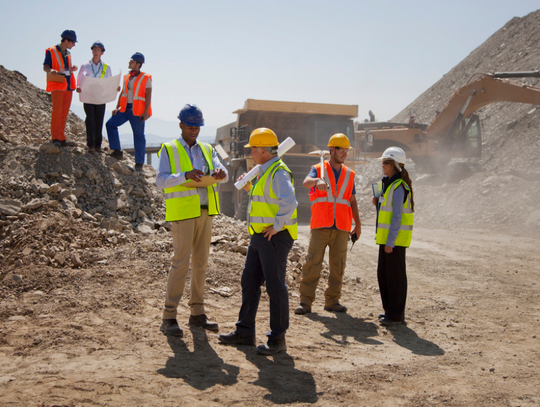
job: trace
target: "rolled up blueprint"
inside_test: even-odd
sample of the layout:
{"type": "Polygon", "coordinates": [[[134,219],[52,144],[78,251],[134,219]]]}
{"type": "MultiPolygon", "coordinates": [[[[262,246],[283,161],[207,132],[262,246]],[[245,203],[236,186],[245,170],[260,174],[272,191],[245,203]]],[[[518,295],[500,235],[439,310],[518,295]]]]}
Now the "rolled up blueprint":
{"type": "MultiPolygon", "coordinates": [[[[237,181],[234,185],[238,191],[245,186],[249,182],[258,175],[260,165],[258,164],[245,175],[241,180],[237,181]]],[[[290,137],[285,140],[278,146],[277,153],[280,158],[283,155],[295,145],[294,140],[290,137]]]]}

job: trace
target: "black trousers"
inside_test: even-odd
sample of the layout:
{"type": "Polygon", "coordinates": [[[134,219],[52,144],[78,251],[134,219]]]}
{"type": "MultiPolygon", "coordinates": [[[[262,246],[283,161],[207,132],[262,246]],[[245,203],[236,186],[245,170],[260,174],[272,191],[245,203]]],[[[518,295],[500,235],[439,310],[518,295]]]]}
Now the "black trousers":
{"type": "Polygon", "coordinates": [[[102,131],[106,105],[104,104],[99,105],[91,104],[84,103],[83,105],[86,116],[85,125],[86,123],[87,145],[89,148],[93,148],[97,147],[101,148],[102,142],[102,131]]]}
{"type": "Polygon", "coordinates": [[[406,264],[405,258],[406,254],[406,248],[398,246],[394,247],[392,253],[385,253],[385,246],[380,244],[379,249],[377,275],[382,303],[386,318],[396,321],[403,321],[407,294],[407,287],[406,264]]]}
{"type": "Polygon", "coordinates": [[[289,306],[287,285],[285,279],[288,254],[292,247],[294,242],[288,231],[284,230],[279,232],[272,237],[270,241],[261,233],[254,233],[249,244],[244,268],[241,279],[242,293],[242,303],[236,328],[240,335],[248,336],[255,334],[255,321],[261,295],[261,285],[266,281],[266,288],[270,301],[270,330],[267,334],[269,342],[276,341],[283,337],[289,326],[289,306]]]}

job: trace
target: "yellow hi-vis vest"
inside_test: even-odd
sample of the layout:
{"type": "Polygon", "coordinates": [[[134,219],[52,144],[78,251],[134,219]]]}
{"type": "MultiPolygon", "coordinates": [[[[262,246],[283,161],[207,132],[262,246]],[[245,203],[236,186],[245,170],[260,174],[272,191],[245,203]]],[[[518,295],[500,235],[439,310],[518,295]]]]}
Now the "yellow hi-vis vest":
{"type": "MultiPolygon", "coordinates": [[[[292,183],[294,187],[292,172],[281,160],[278,160],[270,166],[252,188],[250,192],[250,199],[247,224],[248,224],[248,230],[251,235],[255,233],[262,233],[265,228],[273,225],[277,214],[279,210],[278,199],[273,190],[272,182],[275,172],[279,169],[284,169],[290,174],[292,183]]],[[[292,238],[296,240],[298,235],[297,230],[297,210],[295,209],[291,217],[285,224],[282,230],[288,230],[292,238]]]]}
{"type": "MultiPolygon", "coordinates": [[[[201,214],[200,199],[197,188],[184,187],[179,185],[174,187],[164,189],[166,206],[166,221],[177,221],[199,217],[201,214]]],[[[164,147],[166,148],[170,162],[171,174],[191,171],[193,167],[188,154],[182,145],[177,139],[163,144],[158,154],[159,157],[164,147]]],[[[219,200],[216,183],[206,187],[208,195],[208,211],[209,215],[215,215],[219,214],[219,200]]],[[[212,145],[198,141],[197,142],[208,165],[210,172],[214,169],[212,160],[213,154],[212,145]]]]}
{"type": "Polygon", "coordinates": [[[395,246],[409,247],[412,238],[413,222],[413,214],[410,203],[410,189],[406,183],[401,179],[396,179],[387,189],[382,197],[379,210],[376,237],[376,243],[380,245],[385,245],[387,241],[389,230],[393,215],[393,208],[392,204],[394,191],[401,185],[409,192],[402,208],[402,216],[398,233],[395,242],[395,246]]]}

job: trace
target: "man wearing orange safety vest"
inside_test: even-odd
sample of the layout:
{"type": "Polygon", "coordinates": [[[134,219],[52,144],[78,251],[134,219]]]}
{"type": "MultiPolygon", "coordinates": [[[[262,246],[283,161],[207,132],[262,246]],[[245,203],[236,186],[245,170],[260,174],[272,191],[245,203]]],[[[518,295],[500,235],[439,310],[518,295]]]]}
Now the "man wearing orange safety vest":
{"type": "Polygon", "coordinates": [[[65,128],[72,99],[73,90],[76,88],[76,81],[73,72],[77,71],[77,66],[72,65],[71,56],[69,50],[74,47],[77,40],[75,31],[71,30],[65,30],[61,35],[61,43],[47,49],[43,66],[43,70],[48,73],[46,91],[51,93],[52,104],[51,125],[51,133],[52,143],[59,146],[70,146],[75,144],[67,141],[65,135],[65,128]]]}
{"type": "Polygon", "coordinates": [[[302,271],[302,280],[300,286],[300,306],[295,309],[295,314],[303,314],[310,313],[318,282],[320,278],[325,250],[328,245],[329,251],[330,274],[328,281],[328,287],[325,293],[325,303],[324,310],[332,312],[346,312],[347,308],[339,303],[344,272],[346,266],[347,244],[350,235],[355,235],[356,240],[361,235],[361,227],[354,183],[355,179],[355,172],[343,165],[351,148],[349,140],[344,134],[338,133],[331,137],[328,145],[330,149],[330,161],[324,161],[324,178],[322,178],[321,164],[315,165],[303,182],[303,186],[310,189],[310,196],[312,214],[310,226],[311,230],[307,258],[302,271]],[[355,225],[351,232],[353,217],[355,225]]]}
{"type": "Polygon", "coordinates": [[[110,147],[112,151],[111,156],[117,159],[122,159],[123,157],[119,138],[118,127],[129,121],[133,131],[136,168],[137,171],[142,171],[145,158],[145,151],[146,143],[144,131],[145,127],[145,122],[152,114],[151,104],[152,84],[152,79],[149,74],[139,71],[146,59],[143,54],[136,52],[132,56],[128,66],[131,72],[123,77],[123,87],[118,100],[116,108],[112,113],[112,117],[107,121],[106,126],[110,147]]]}

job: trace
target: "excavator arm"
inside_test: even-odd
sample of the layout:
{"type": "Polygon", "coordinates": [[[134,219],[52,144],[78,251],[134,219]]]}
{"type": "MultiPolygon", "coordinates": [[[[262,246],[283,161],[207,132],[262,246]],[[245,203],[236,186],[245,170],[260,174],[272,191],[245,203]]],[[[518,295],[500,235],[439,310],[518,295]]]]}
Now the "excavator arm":
{"type": "Polygon", "coordinates": [[[511,81],[502,78],[529,77],[540,77],[540,71],[532,72],[519,72],[497,73],[483,76],[477,80],[467,84],[456,92],[445,107],[436,117],[426,130],[429,138],[437,140],[445,147],[451,147],[452,139],[463,125],[463,121],[471,116],[475,112],[482,107],[495,102],[513,102],[540,105],[540,87],[531,86],[511,81]]]}

